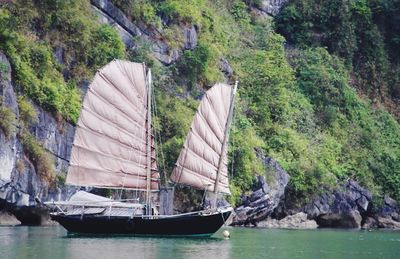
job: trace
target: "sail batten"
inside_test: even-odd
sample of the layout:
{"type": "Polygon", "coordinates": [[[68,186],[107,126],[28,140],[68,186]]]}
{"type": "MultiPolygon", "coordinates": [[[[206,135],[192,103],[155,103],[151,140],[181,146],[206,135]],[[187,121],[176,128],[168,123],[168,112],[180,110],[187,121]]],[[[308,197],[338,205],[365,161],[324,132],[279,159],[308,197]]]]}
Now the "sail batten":
{"type": "MultiPolygon", "coordinates": [[[[136,109],[136,107],[131,107],[134,109],[130,110],[135,112],[128,114],[122,109],[117,105],[114,104],[100,96],[95,92],[92,91],[93,95],[90,96],[90,98],[98,99],[98,101],[102,102],[102,105],[106,105],[111,107],[110,108],[114,111],[119,112],[124,118],[128,120],[133,124],[140,127],[142,125],[139,125],[137,121],[141,119],[140,111],[139,113],[136,109]]],[[[92,109],[96,111],[96,113],[97,113],[104,115],[106,114],[101,113],[105,111],[101,111],[95,109],[99,106],[95,106],[97,105],[86,106],[84,103],[82,107],[84,109],[92,109]]]]}
{"type": "MultiPolygon", "coordinates": [[[[134,149],[140,152],[145,156],[146,155],[144,151],[142,151],[139,147],[127,144],[127,143],[120,142],[119,140],[106,136],[91,129],[82,127],[81,126],[77,126],[77,128],[81,129],[80,131],[76,133],[75,138],[79,137],[80,132],[85,132],[85,137],[82,137],[82,141],[86,141],[86,139],[90,139],[92,135],[95,137],[100,137],[103,139],[99,142],[106,144],[101,146],[107,149],[107,145],[113,144],[117,144],[118,145],[122,148],[129,149],[134,149]]],[[[90,143],[84,145],[86,145],[86,146],[90,145],[90,143]]]]}
{"type": "MultiPolygon", "coordinates": [[[[139,109],[139,111],[143,109],[143,106],[138,106],[137,103],[144,102],[144,101],[139,100],[142,99],[138,96],[133,95],[133,100],[127,100],[127,98],[119,89],[115,87],[114,83],[110,82],[108,84],[118,90],[117,91],[115,94],[122,99],[124,99],[135,109],[139,109]]],[[[137,114],[143,118],[145,118],[145,116],[139,112],[137,114]]],[[[108,82],[106,77],[102,76],[101,77],[106,81],[104,82],[108,82]]],[[[114,105],[114,103],[117,104],[119,103],[111,102],[110,104],[114,105]]],[[[91,90],[95,95],[96,93],[96,92],[92,90],[91,90]]],[[[101,96],[100,92],[99,94],[98,92],[99,96],[101,96]]],[[[143,99],[146,97],[142,97],[143,99]]],[[[126,81],[125,83],[127,83],[126,81]]]]}
{"type": "MultiPolygon", "coordinates": [[[[204,144],[205,142],[209,148],[210,147],[217,155],[220,153],[220,149],[218,149],[219,145],[218,147],[215,143],[223,144],[219,141],[219,139],[210,134],[208,134],[203,130],[197,128],[193,128],[196,130],[192,130],[193,136],[199,137],[200,139],[204,140],[204,144]],[[218,141],[214,141],[212,140],[213,138],[217,140],[218,141]]],[[[202,125],[201,123],[197,123],[195,124],[202,125]]],[[[201,126],[196,126],[199,127],[201,126]]],[[[194,127],[196,127],[195,125],[194,127]]]]}
{"type": "Polygon", "coordinates": [[[191,186],[203,190],[214,191],[216,185],[218,186],[217,191],[221,193],[230,194],[228,178],[227,159],[227,149],[223,142],[227,140],[228,117],[230,112],[233,89],[231,86],[224,84],[217,84],[207,91],[201,102],[193,120],[192,124],[183,147],[172,174],[171,179],[175,182],[191,186]]]}
{"type": "MultiPolygon", "coordinates": [[[[185,174],[180,176],[180,183],[195,187],[196,187],[197,181],[196,177],[197,178],[202,182],[201,188],[197,188],[202,190],[206,189],[203,187],[207,187],[207,190],[211,189],[211,187],[215,185],[215,177],[214,179],[209,177],[210,176],[204,176],[200,174],[197,172],[191,171],[190,169],[184,168],[185,172],[185,174]],[[183,179],[186,178],[188,179],[183,179]]],[[[225,179],[221,179],[221,183],[220,183],[223,188],[229,188],[229,184],[227,178],[227,176],[225,176],[226,180],[225,182],[225,179]]],[[[181,166],[177,166],[178,169],[181,166]]]]}
{"type": "Polygon", "coordinates": [[[71,185],[117,188],[122,188],[142,190],[147,187],[151,190],[158,190],[159,176],[155,157],[154,136],[148,133],[147,117],[148,107],[147,99],[146,72],[143,64],[119,60],[115,60],[98,71],[89,87],[83,102],[83,108],[77,124],[66,183],[71,185]],[[151,153],[148,152],[150,146],[151,153]]]}
{"type": "MultiPolygon", "coordinates": [[[[135,128],[133,127],[129,129],[124,127],[128,125],[122,125],[121,123],[108,121],[108,122],[103,119],[97,114],[93,113],[90,111],[84,111],[87,112],[83,115],[82,120],[82,125],[79,126],[82,128],[86,127],[85,120],[86,122],[86,117],[92,117],[87,119],[91,120],[89,121],[98,120],[97,126],[98,125],[104,124],[106,125],[114,130],[113,132],[117,132],[126,134],[129,137],[136,140],[137,141],[142,143],[146,143],[140,137],[141,134],[144,134],[144,131],[140,132],[140,129],[138,129],[138,132],[132,131],[134,132],[129,131],[135,128]]],[[[110,137],[112,136],[110,135],[106,135],[110,137]]],[[[105,132],[102,133],[105,134],[105,132]]]]}

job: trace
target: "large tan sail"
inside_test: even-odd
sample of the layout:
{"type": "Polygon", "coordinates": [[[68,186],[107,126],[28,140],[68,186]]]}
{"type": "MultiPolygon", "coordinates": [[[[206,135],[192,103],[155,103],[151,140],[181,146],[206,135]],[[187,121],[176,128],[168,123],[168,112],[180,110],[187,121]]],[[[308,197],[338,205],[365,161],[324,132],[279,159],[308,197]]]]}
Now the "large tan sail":
{"type": "MultiPolygon", "coordinates": [[[[90,86],[84,99],[81,114],[77,124],[68,173],[66,182],[73,185],[112,188],[146,189],[147,147],[147,121],[146,117],[147,109],[147,91],[145,69],[143,64],[118,60],[111,62],[97,72],[90,86]]],[[[158,190],[159,175],[155,158],[154,141],[152,135],[151,140],[152,155],[151,166],[151,190],[158,190]]]]}
{"type": "Polygon", "coordinates": [[[220,172],[218,188],[217,192],[221,193],[230,194],[228,179],[227,160],[227,148],[222,149],[230,108],[233,88],[225,84],[216,84],[211,89],[206,92],[196,113],[182,150],[174,168],[171,178],[174,182],[189,185],[198,189],[210,191],[214,191],[218,168],[220,166],[220,172]],[[222,164],[219,166],[220,156],[222,156],[222,164]]]}

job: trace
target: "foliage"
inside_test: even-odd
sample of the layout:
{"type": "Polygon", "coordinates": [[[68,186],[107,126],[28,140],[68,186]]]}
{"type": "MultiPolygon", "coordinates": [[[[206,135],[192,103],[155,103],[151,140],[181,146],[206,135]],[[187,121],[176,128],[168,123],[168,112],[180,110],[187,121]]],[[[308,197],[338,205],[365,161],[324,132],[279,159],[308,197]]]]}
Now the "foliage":
{"type": "Polygon", "coordinates": [[[248,7],[243,1],[237,0],[239,1],[233,1],[232,5],[230,9],[230,12],[235,20],[240,24],[244,26],[250,26],[250,16],[248,12],[247,11],[248,7]]]}
{"type": "Polygon", "coordinates": [[[181,74],[185,75],[189,79],[192,84],[198,81],[201,77],[206,71],[212,57],[212,52],[209,46],[201,43],[192,51],[186,51],[183,56],[178,65],[178,68],[181,74]]]}
{"type": "Polygon", "coordinates": [[[184,40],[183,35],[181,29],[178,25],[173,25],[164,29],[164,36],[169,45],[172,49],[178,49],[184,46],[184,40]]]}
{"type": "Polygon", "coordinates": [[[329,52],[343,58],[347,66],[353,70],[355,77],[355,84],[361,91],[375,102],[380,102],[386,105],[393,113],[398,113],[398,108],[393,107],[391,103],[396,97],[394,92],[390,90],[397,86],[388,76],[392,67],[398,67],[398,51],[399,47],[397,39],[400,31],[397,21],[400,14],[400,5],[398,1],[392,0],[385,1],[379,0],[352,0],[348,1],[338,0],[326,2],[321,0],[317,1],[302,0],[300,1],[290,1],[276,19],[276,30],[281,33],[291,42],[300,47],[313,46],[323,46],[328,48],[329,52]]]}
{"type": "Polygon", "coordinates": [[[90,49],[88,55],[88,64],[93,67],[99,67],[103,66],[108,63],[114,59],[120,59],[124,57],[125,53],[125,48],[117,33],[114,29],[107,25],[101,25],[98,29],[94,31],[92,38],[93,42],[97,42],[97,44],[90,49]]]}
{"type": "Polygon", "coordinates": [[[37,118],[37,113],[35,109],[31,103],[24,97],[23,96],[19,96],[17,100],[18,102],[19,111],[19,115],[21,120],[28,125],[32,123],[36,122],[37,118]]]}
{"type": "Polygon", "coordinates": [[[48,110],[60,114],[68,121],[75,123],[79,117],[80,107],[80,96],[77,86],[77,82],[84,78],[90,77],[94,71],[113,59],[125,57],[124,46],[115,31],[107,25],[100,25],[95,22],[95,17],[91,11],[89,2],[82,3],[76,0],[64,1],[37,1],[21,0],[9,5],[0,10],[0,49],[4,51],[9,58],[13,69],[13,75],[20,90],[38,104],[48,110]],[[57,58],[52,53],[56,50],[61,50],[62,56],[57,58]]]}
{"type": "Polygon", "coordinates": [[[183,22],[195,24],[199,26],[205,25],[203,23],[203,17],[202,11],[203,7],[207,4],[205,0],[182,0],[184,1],[176,0],[167,0],[163,1],[159,8],[161,12],[171,19],[177,19],[183,22]]]}
{"type": "Polygon", "coordinates": [[[21,139],[25,154],[27,155],[35,167],[36,171],[42,179],[48,182],[53,182],[55,175],[54,162],[51,157],[38,142],[35,137],[30,134],[27,130],[23,130],[20,134],[20,139],[21,139]]]}
{"type": "Polygon", "coordinates": [[[156,14],[156,7],[153,5],[151,0],[112,0],[113,3],[122,10],[136,22],[144,22],[150,25],[157,27],[161,27],[161,19],[156,14]]]}
{"type": "Polygon", "coordinates": [[[161,141],[164,155],[165,157],[165,164],[160,167],[165,168],[167,172],[171,172],[179,155],[181,149],[183,145],[190,127],[194,114],[198,104],[194,99],[180,99],[176,97],[169,96],[157,91],[156,95],[157,109],[158,116],[154,120],[155,130],[161,137],[161,141]]]}
{"type": "MultiPolygon", "coordinates": [[[[383,24],[374,25],[374,15],[364,1],[334,1],[327,3],[303,0],[298,2],[290,1],[276,20],[276,28],[285,35],[287,39],[301,48],[284,48],[285,38],[273,32],[270,20],[250,19],[247,6],[241,1],[225,2],[193,1],[167,1],[152,4],[159,10],[159,15],[168,17],[167,32],[181,23],[195,25],[199,34],[199,44],[193,51],[186,51],[177,65],[163,70],[161,88],[167,93],[157,92],[157,102],[159,115],[156,121],[163,140],[167,172],[171,172],[184,140],[192,117],[184,114],[193,114],[196,105],[192,105],[190,94],[195,97],[196,83],[206,87],[221,77],[216,73],[219,59],[223,54],[229,61],[240,81],[235,123],[231,136],[230,155],[231,192],[230,203],[238,203],[240,194],[252,188],[255,174],[269,175],[256,156],[256,149],[277,160],[290,173],[289,194],[303,201],[325,186],[332,186],[350,177],[357,180],[377,194],[386,193],[399,198],[400,191],[397,186],[399,162],[397,158],[400,143],[392,140],[399,139],[398,125],[388,113],[376,109],[369,103],[361,100],[348,82],[357,83],[362,89],[384,87],[387,55],[382,47],[385,42],[377,30],[383,24]],[[189,84],[189,93],[183,86],[189,84]]],[[[253,1],[244,1],[249,5],[258,5],[253,1]]]]}
{"type": "Polygon", "coordinates": [[[346,112],[345,99],[344,91],[347,86],[348,74],[342,62],[337,58],[331,55],[323,48],[305,50],[297,60],[297,81],[302,92],[307,96],[318,112],[318,118],[321,124],[329,127],[334,120],[339,110],[346,112]]]}
{"type": "MultiPolygon", "coordinates": [[[[173,48],[182,48],[183,42],[180,27],[194,25],[198,35],[198,46],[192,50],[185,50],[177,64],[163,67],[155,60],[151,47],[137,38],[135,42],[138,47],[130,51],[129,59],[139,62],[146,62],[155,72],[157,115],[154,119],[154,126],[162,141],[165,160],[159,167],[171,172],[184,142],[198,103],[199,92],[224,78],[219,67],[222,56],[229,61],[235,72],[232,78],[240,80],[234,125],[230,135],[229,166],[231,193],[230,202],[237,203],[241,194],[251,189],[257,173],[268,177],[268,169],[264,168],[257,157],[257,153],[263,153],[277,160],[290,175],[289,195],[303,202],[326,186],[334,186],[348,178],[353,178],[379,196],[387,194],[400,200],[400,127],[398,122],[380,106],[380,101],[392,112],[398,109],[399,91],[399,3],[394,0],[336,0],[330,1],[290,0],[275,19],[275,28],[271,20],[254,17],[250,7],[261,5],[261,1],[161,0],[113,0],[134,22],[152,31],[173,48]]],[[[76,86],[81,79],[90,77],[94,71],[112,59],[126,56],[123,47],[112,28],[96,24],[90,11],[89,1],[39,1],[21,0],[0,11],[0,47],[10,58],[13,68],[13,74],[20,89],[37,103],[51,111],[58,112],[71,121],[76,121],[79,115],[79,95],[76,86]],[[61,48],[62,63],[52,54],[61,48]]],[[[32,144],[31,137],[24,132],[24,146],[31,159],[42,161],[39,143],[32,144]]],[[[20,99],[21,117],[28,121],[33,117],[20,99]]],[[[198,192],[189,192],[181,196],[187,201],[200,198],[198,192]]]]}
{"type": "Polygon", "coordinates": [[[265,170],[256,155],[256,148],[263,147],[263,142],[257,135],[249,120],[242,113],[239,106],[236,110],[236,122],[230,134],[230,142],[229,155],[231,158],[229,166],[231,179],[230,186],[232,195],[229,197],[229,201],[233,206],[239,202],[240,195],[244,192],[251,189],[254,183],[255,175],[265,175],[265,170]]]}
{"type": "Polygon", "coordinates": [[[12,110],[2,105],[0,101],[0,129],[3,133],[5,136],[8,140],[15,131],[15,124],[16,122],[15,115],[12,111],[12,110]]]}

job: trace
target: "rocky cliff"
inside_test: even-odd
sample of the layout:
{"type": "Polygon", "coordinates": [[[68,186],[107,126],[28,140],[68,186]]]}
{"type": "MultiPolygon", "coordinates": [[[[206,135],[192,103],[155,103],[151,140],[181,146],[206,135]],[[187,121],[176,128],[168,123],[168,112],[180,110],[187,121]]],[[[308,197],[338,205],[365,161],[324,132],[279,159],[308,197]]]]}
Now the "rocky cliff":
{"type": "MultiPolygon", "coordinates": [[[[312,109],[320,109],[311,102],[301,109],[301,105],[308,102],[308,97],[300,95],[301,89],[292,92],[298,92],[294,99],[287,99],[291,92],[286,90],[299,82],[293,82],[288,86],[284,83],[296,75],[287,67],[286,60],[274,59],[280,52],[284,39],[274,33],[267,42],[263,37],[271,28],[262,23],[258,24],[253,31],[241,34],[243,45],[230,45],[231,39],[227,31],[218,31],[216,27],[226,29],[225,25],[218,24],[218,17],[210,17],[208,12],[202,13],[204,21],[200,22],[184,13],[175,13],[169,16],[164,14],[159,17],[163,26],[154,26],[144,21],[131,19],[127,12],[116,7],[111,0],[90,0],[91,8],[97,13],[99,22],[113,26],[124,43],[127,50],[137,50],[144,45],[148,47],[150,54],[162,68],[170,68],[171,77],[179,77],[179,63],[187,52],[192,54],[187,56],[191,62],[180,64],[182,66],[193,65],[199,71],[206,70],[211,66],[224,76],[217,80],[230,80],[235,73],[241,73],[245,79],[244,84],[247,89],[256,89],[257,98],[244,99],[248,107],[242,107],[244,117],[240,118],[240,124],[245,128],[258,120],[268,126],[262,134],[276,134],[274,140],[265,140],[265,145],[280,158],[289,156],[291,161],[306,159],[304,146],[317,146],[325,141],[337,152],[330,138],[324,139],[323,134],[316,140],[309,136],[325,129],[316,124],[329,121],[333,124],[333,112],[314,115],[312,109]],[[180,39],[173,44],[167,40],[166,31],[171,23],[177,31],[176,37],[180,39]],[[203,46],[209,43],[203,52],[193,54],[201,44],[201,36],[207,29],[209,34],[203,41],[203,46]],[[247,55],[241,55],[247,47],[251,48],[250,61],[245,67],[238,60],[245,60],[247,55]],[[300,107],[294,112],[285,108],[289,101],[300,107]],[[273,97],[264,103],[258,101],[271,97],[261,92],[273,91],[273,97]],[[278,125],[280,115],[289,121],[278,125]],[[268,67],[257,67],[267,59],[268,67]],[[218,52],[217,60],[208,57],[218,52]],[[264,82],[262,88],[255,88],[259,82],[264,82]],[[289,71],[288,74],[279,74],[279,71],[289,71]],[[263,117],[272,116],[263,122],[263,117]],[[303,114],[292,118],[292,114],[303,114]],[[286,142],[290,142],[290,147],[286,147],[286,142]],[[275,89],[276,84],[283,87],[275,89]],[[217,44],[223,45],[219,50],[217,44]],[[281,149],[288,153],[280,153],[281,149]],[[301,100],[301,104],[294,101],[301,100]],[[308,143],[308,139],[315,141],[308,143]],[[286,124],[292,124],[286,128],[286,124]]],[[[277,161],[251,149],[252,154],[256,153],[264,168],[254,180],[253,190],[243,193],[240,202],[235,210],[236,214],[233,218],[232,225],[270,227],[322,227],[371,228],[375,227],[400,228],[400,208],[396,201],[387,196],[382,199],[372,197],[372,193],[353,180],[338,183],[337,187],[320,190],[307,204],[293,205],[288,194],[289,175],[277,161]]],[[[0,92],[2,108],[15,119],[11,121],[11,130],[8,134],[0,129],[0,207],[4,213],[11,212],[24,224],[39,224],[46,213],[38,205],[37,200],[64,200],[76,190],[63,186],[74,134],[74,126],[30,101],[36,111],[34,120],[26,127],[53,160],[56,173],[56,181],[51,184],[41,177],[32,159],[27,155],[20,138],[22,127],[20,123],[20,113],[17,100],[18,89],[7,57],[0,53],[0,92]]],[[[288,0],[265,0],[249,6],[237,5],[227,11],[231,23],[247,29],[258,16],[267,17],[276,16],[288,0]]],[[[66,58],[61,46],[52,51],[60,64],[70,62],[66,68],[73,67],[74,62],[66,58]]],[[[175,103],[171,106],[178,113],[183,108],[175,103]]],[[[88,82],[81,82],[80,86],[83,94],[88,82]]],[[[181,83],[185,85],[186,81],[178,81],[177,86],[179,96],[181,83]]],[[[310,157],[310,168],[318,157],[310,157]]],[[[326,70],[333,71],[339,61],[334,60],[335,66],[326,70]]],[[[319,153],[322,149],[315,149],[312,153],[319,153]]],[[[169,145],[175,147],[180,140],[169,145]]],[[[303,73],[296,71],[301,75],[308,75],[307,71],[303,73]]],[[[359,125],[354,120],[349,125],[359,125]]],[[[199,81],[207,81],[203,79],[195,78],[199,81]]],[[[307,83],[313,78],[306,78],[307,83]]],[[[192,15],[196,10],[190,9],[192,15]]],[[[319,76],[317,71],[313,77],[319,76]]]]}
{"type": "Polygon", "coordinates": [[[266,157],[260,153],[258,155],[262,162],[265,169],[265,173],[270,183],[266,183],[265,176],[261,175],[257,176],[257,180],[253,192],[249,195],[242,195],[241,201],[235,209],[235,214],[233,217],[231,225],[256,225],[261,221],[269,217],[284,196],[285,189],[289,180],[289,176],[276,161],[269,157],[266,157]]]}
{"type": "MultiPolygon", "coordinates": [[[[362,228],[366,229],[377,228],[400,229],[400,206],[396,201],[387,196],[380,198],[373,199],[371,192],[361,186],[353,180],[349,179],[345,184],[336,186],[338,188],[329,188],[322,190],[322,193],[314,198],[303,206],[294,206],[291,200],[287,199],[283,193],[270,197],[274,191],[269,192],[269,188],[264,179],[265,178],[258,176],[258,184],[265,187],[258,189],[257,187],[250,195],[242,197],[243,203],[234,210],[236,214],[233,218],[231,225],[253,226],[271,228],[353,228],[358,229],[362,228]]],[[[277,177],[278,182],[283,188],[279,188],[277,184],[271,189],[280,190],[285,190],[286,185],[284,179],[277,177]]],[[[285,175],[286,173],[281,169],[275,171],[275,175],[285,175]]]]}
{"type": "MultiPolygon", "coordinates": [[[[34,165],[24,151],[19,135],[21,131],[16,89],[12,79],[12,70],[9,61],[5,55],[0,52],[0,63],[3,67],[0,71],[0,93],[2,97],[2,106],[11,111],[14,117],[11,135],[7,137],[0,129],[0,208],[4,215],[11,212],[21,223],[30,225],[40,224],[47,219],[47,211],[38,202],[65,200],[75,192],[75,188],[64,186],[63,182],[67,171],[75,129],[73,125],[63,120],[59,120],[56,115],[46,111],[39,106],[30,101],[36,112],[36,118],[27,126],[29,131],[52,158],[56,173],[55,182],[50,183],[41,178],[34,165]]],[[[115,28],[128,50],[138,47],[133,39],[135,38],[151,46],[151,51],[156,59],[165,65],[169,65],[177,60],[185,50],[195,49],[197,42],[197,33],[195,27],[182,24],[179,28],[184,40],[181,47],[173,49],[163,39],[161,32],[142,23],[135,24],[130,21],[122,11],[106,0],[91,0],[92,8],[98,14],[99,22],[110,24],[115,28]]],[[[231,69],[227,61],[223,59],[222,63],[227,72],[231,74],[231,69]]],[[[63,62],[62,53],[54,53],[59,62],[63,62]]],[[[80,83],[83,94],[88,83],[84,81],[80,83]]]]}
{"type": "MultiPolygon", "coordinates": [[[[40,209],[37,209],[37,198],[43,201],[56,200],[62,200],[67,198],[73,190],[65,187],[60,188],[56,186],[51,185],[40,177],[33,164],[25,154],[23,146],[18,136],[20,132],[20,121],[16,94],[13,86],[11,74],[11,68],[9,62],[2,52],[0,55],[0,61],[7,68],[0,72],[0,92],[3,98],[3,106],[11,110],[15,118],[13,130],[10,136],[6,137],[4,133],[0,131],[0,196],[2,207],[12,212],[22,222],[28,224],[36,224],[41,222],[41,216],[40,209]]],[[[65,175],[68,165],[74,133],[74,128],[71,124],[64,122],[57,122],[53,115],[45,111],[40,107],[34,104],[37,116],[29,127],[29,131],[43,146],[47,150],[54,161],[55,167],[59,178],[62,179],[65,175]]]]}
{"type": "Polygon", "coordinates": [[[151,51],[156,59],[166,65],[170,65],[178,60],[184,50],[190,50],[195,48],[197,44],[197,33],[195,27],[192,25],[189,26],[182,23],[179,27],[183,40],[183,45],[179,48],[172,48],[164,39],[164,32],[140,22],[135,24],[119,9],[113,5],[109,0],[91,0],[92,6],[98,13],[100,17],[100,21],[104,23],[108,23],[114,26],[118,32],[121,38],[124,42],[127,48],[133,48],[137,47],[132,39],[139,37],[143,44],[149,44],[151,51]]]}

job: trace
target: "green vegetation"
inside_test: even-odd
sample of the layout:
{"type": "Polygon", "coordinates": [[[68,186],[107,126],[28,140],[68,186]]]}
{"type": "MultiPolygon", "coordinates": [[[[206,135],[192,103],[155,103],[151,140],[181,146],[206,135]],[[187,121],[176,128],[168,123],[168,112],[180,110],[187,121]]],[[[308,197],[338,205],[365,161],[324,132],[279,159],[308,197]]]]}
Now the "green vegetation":
{"type": "MultiPolygon", "coordinates": [[[[400,7],[396,0],[379,0],[289,1],[275,20],[254,16],[249,7],[259,5],[260,1],[167,0],[163,1],[141,0],[113,0],[132,20],[156,34],[173,48],[180,48],[183,44],[182,26],[195,26],[198,36],[198,46],[193,50],[185,51],[177,63],[167,67],[161,66],[151,53],[151,47],[136,37],[138,47],[128,53],[131,60],[145,62],[153,69],[155,77],[157,111],[158,116],[153,120],[162,140],[166,163],[159,166],[171,172],[184,141],[202,90],[224,79],[219,67],[221,58],[227,59],[235,72],[232,79],[240,79],[236,113],[230,140],[231,203],[237,202],[241,193],[251,189],[256,174],[263,174],[269,179],[268,171],[263,168],[255,153],[261,152],[277,160],[290,173],[289,194],[300,203],[325,187],[334,186],[349,178],[355,179],[378,195],[387,194],[400,201],[400,128],[398,120],[400,93],[399,53],[400,47],[400,7]]],[[[0,48],[10,58],[19,91],[50,111],[61,114],[69,121],[75,122],[79,115],[80,100],[77,85],[82,79],[91,77],[94,71],[112,59],[125,57],[123,45],[111,27],[97,24],[90,10],[89,1],[37,1],[21,0],[12,5],[4,5],[0,12],[0,48]]],[[[50,161],[31,135],[23,132],[21,137],[27,154],[44,175],[51,175],[50,161]]],[[[21,117],[28,124],[35,116],[25,99],[19,98],[21,117]]],[[[191,200],[197,197],[195,191],[182,195],[182,199],[191,200]]]]}
{"type": "Polygon", "coordinates": [[[152,4],[153,0],[112,0],[113,4],[125,12],[126,15],[130,17],[134,21],[139,22],[143,22],[150,25],[157,27],[161,27],[161,19],[156,14],[156,7],[152,4]]]}
{"type": "Polygon", "coordinates": [[[88,55],[88,64],[93,67],[99,67],[106,64],[112,60],[124,57],[125,48],[117,33],[114,29],[107,25],[102,25],[93,33],[92,38],[92,42],[98,42],[97,46],[90,49],[88,55]]]}
{"type": "Polygon", "coordinates": [[[15,115],[12,111],[12,110],[4,106],[3,107],[0,101],[0,129],[8,140],[15,131],[15,124],[14,126],[16,119],[15,120],[15,115]]]}
{"type": "Polygon", "coordinates": [[[21,96],[19,96],[17,102],[18,100],[18,104],[19,110],[20,120],[28,126],[37,120],[37,115],[36,111],[32,105],[25,97],[21,96]]]}
{"type": "Polygon", "coordinates": [[[203,79],[202,76],[206,71],[211,61],[212,55],[210,48],[206,45],[200,43],[195,50],[191,51],[186,51],[178,64],[178,68],[181,74],[188,78],[190,83],[194,84],[200,81],[200,79],[203,79]]]}
{"type": "Polygon", "coordinates": [[[167,173],[171,173],[181,149],[183,145],[190,127],[193,117],[198,106],[198,102],[192,99],[181,100],[167,95],[161,92],[156,92],[157,113],[159,116],[155,118],[154,124],[156,132],[160,134],[164,151],[165,161],[159,161],[161,162],[165,162],[165,165],[161,165],[161,169],[165,167],[167,173]]]}
{"type": "MultiPolygon", "coordinates": [[[[215,61],[224,56],[228,58],[240,81],[235,123],[231,137],[230,153],[233,178],[231,182],[231,202],[235,203],[241,193],[251,188],[255,174],[268,174],[262,167],[255,154],[257,148],[277,160],[291,175],[289,194],[301,203],[323,187],[334,186],[348,178],[355,179],[378,195],[388,194],[400,199],[400,153],[400,128],[398,123],[386,110],[372,106],[377,101],[372,93],[382,86],[381,82],[389,84],[386,77],[388,60],[393,62],[387,53],[381,36],[372,16],[365,9],[365,1],[355,1],[349,7],[345,1],[326,4],[321,2],[290,2],[276,21],[278,31],[284,34],[291,43],[295,43],[297,48],[284,49],[285,38],[274,32],[271,21],[251,17],[242,1],[233,2],[185,1],[178,5],[176,1],[165,1],[160,4],[153,3],[161,15],[167,15],[173,24],[181,22],[195,24],[199,32],[199,44],[195,50],[186,52],[177,65],[178,76],[187,77],[187,82],[174,78],[177,74],[164,72],[170,79],[165,81],[175,86],[175,95],[181,96],[182,83],[189,82],[190,93],[195,97],[196,84],[207,86],[220,79],[208,75],[207,69],[216,70],[215,61]],[[373,103],[360,98],[354,87],[372,97],[373,103]],[[367,65],[374,68],[375,74],[370,70],[364,69],[367,65]],[[223,22],[215,17],[223,17],[223,22]]],[[[167,166],[167,171],[171,171],[187,131],[186,126],[177,128],[172,125],[190,125],[190,118],[181,116],[176,107],[185,107],[192,98],[163,97],[158,99],[162,128],[161,133],[166,143],[164,149],[171,164],[167,166]],[[167,108],[166,102],[174,105],[167,108]]]]}
{"type": "Polygon", "coordinates": [[[400,27],[399,23],[400,9],[400,1],[390,0],[352,0],[348,1],[338,0],[326,2],[319,1],[300,0],[302,1],[290,1],[276,19],[276,29],[285,36],[290,43],[302,48],[307,48],[311,46],[326,46],[330,53],[343,58],[353,77],[354,84],[360,92],[367,96],[376,103],[381,102],[394,114],[399,118],[399,98],[398,94],[400,87],[397,81],[391,79],[398,74],[400,41],[400,27]]]}
{"type": "Polygon", "coordinates": [[[1,4],[0,15],[0,48],[9,58],[12,65],[14,76],[20,92],[26,95],[39,105],[52,112],[61,114],[68,121],[75,123],[79,117],[80,107],[80,96],[76,83],[85,78],[90,78],[95,70],[115,58],[122,58],[125,54],[124,46],[117,34],[111,27],[104,25],[99,25],[91,11],[89,3],[74,0],[66,1],[35,1],[21,0],[11,4],[1,4]],[[59,63],[54,54],[56,50],[60,50],[63,63],[59,63]]]}
{"type": "Polygon", "coordinates": [[[50,183],[54,181],[55,177],[55,173],[54,162],[51,157],[49,153],[46,152],[40,143],[38,143],[37,139],[33,136],[26,130],[22,130],[19,136],[22,142],[24,149],[25,153],[33,164],[37,172],[42,179],[50,183]]]}
{"type": "MultiPolygon", "coordinates": [[[[18,102],[21,122],[21,129],[18,135],[24,147],[24,151],[34,165],[37,172],[45,181],[52,182],[55,175],[54,162],[51,157],[37,140],[28,132],[27,127],[36,120],[36,111],[28,100],[28,97],[38,105],[72,123],[77,123],[80,111],[81,98],[78,86],[81,80],[91,78],[96,70],[113,59],[125,57],[125,50],[122,42],[114,29],[107,25],[100,25],[90,6],[89,1],[70,0],[66,1],[45,1],[19,0],[0,4],[0,50],[6,54],[12,66],[12,76],[15,81],[19,97],[18,102]]],[[[0,114],[0,125],[6,136],[10,135],[13,130],[15,118],[14,114],[5,107],[1,107],[0,114]]]]}

